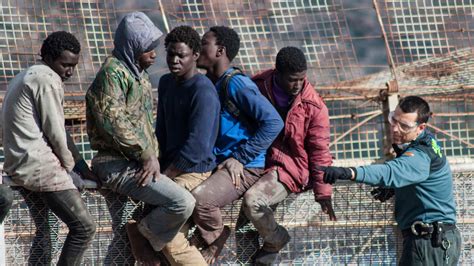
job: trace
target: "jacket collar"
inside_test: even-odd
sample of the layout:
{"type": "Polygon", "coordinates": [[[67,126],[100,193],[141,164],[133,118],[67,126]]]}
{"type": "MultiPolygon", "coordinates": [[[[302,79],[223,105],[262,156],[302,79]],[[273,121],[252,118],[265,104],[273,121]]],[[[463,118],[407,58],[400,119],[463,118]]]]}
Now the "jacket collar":
{"type": "MultiPolygon", "coordinates": [[[[311,102],[314,104],[318,104],[317,98],[314,96],[316,95],[314,87],[311,84],[306,77],[303,84],[303,88],[299,94],[294,97],[292,105],[300,103],[304,101],[307,102],[311,102]]],[[[272,92],[273,78],[276,72],[276,69],[270,69],[259,74],[255,76],[254,80],[262,80],[264,85],[265,93],[268,97],[273,105],[275,105],[274,97],[272,92]]]]}
{"type": "Polygon", "coordinates": [[[400,145],[394,144],[392,144],[392,148],[393,147],[396,154],[399,155],[401,154],[409,148],[414,146],[423,145],[427,146],[431,145],[431,140],[434,138],[432,134],[429,130],[425,129],[418,136],[415,140],[413,140],[405,145],[404,144],[404,148],[401,148],[400,145]]]}

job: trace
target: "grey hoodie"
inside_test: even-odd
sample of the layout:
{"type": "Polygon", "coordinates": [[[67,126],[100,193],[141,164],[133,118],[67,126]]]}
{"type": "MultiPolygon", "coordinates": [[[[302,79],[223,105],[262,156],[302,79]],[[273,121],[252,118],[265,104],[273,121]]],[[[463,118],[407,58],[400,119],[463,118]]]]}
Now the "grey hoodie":
{"type": "Polygon", "coordinates": [[[159,44],[158,40],[163,34],[145,14],[141,12],[134,12],[128,14],[122,19],[115,32],[113,55],[125,64],[125,66],[129,69],[136,79],[140,79],[143,72],[139,70],[138,63],[138,59],[144,52],[148,52],[156,48],[159,44]]]}

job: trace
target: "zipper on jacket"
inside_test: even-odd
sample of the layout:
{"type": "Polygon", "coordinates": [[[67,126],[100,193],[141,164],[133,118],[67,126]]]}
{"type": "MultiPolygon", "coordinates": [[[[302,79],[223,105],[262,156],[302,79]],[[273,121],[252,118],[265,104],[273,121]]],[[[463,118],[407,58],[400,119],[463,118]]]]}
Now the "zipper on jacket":
{"type": "MultiPolygon", "coordinates": [[[[285,141],[287,138],[286,130],[287,128],[287,119],[294,106],[290,106],[290,107],[286,115],[286,117],[284,121],[283,136],[281,144],[281,147],[278,152],[277,156],[277,160],[280,161],[281,161],[283,151],[287,152],[285,145],[285,141]]],[[[264,83],[265,89],[269,97],[272,104],[274,105],[276,104],[273,98],[272,91],[268,89],[266,80],[264,83]]],[[[276,168],[277,172],[280,167],[279,164],[276,168]]]]}

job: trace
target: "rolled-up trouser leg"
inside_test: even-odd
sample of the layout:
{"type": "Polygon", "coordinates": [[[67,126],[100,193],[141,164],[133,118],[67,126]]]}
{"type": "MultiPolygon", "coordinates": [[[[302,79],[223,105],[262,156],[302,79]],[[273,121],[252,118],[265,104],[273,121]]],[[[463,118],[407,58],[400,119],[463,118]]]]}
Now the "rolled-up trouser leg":
{"type": "MultiPolygon", "coordinates": [[[[191,246],[187,238],[189,227],[189,223],[186,223],[177,234],[170,242],[166,244],[163,250],[162,250],[168,261],[172,265],[207,265],[205,260],[199,251],[195,246],[191,246]]],[[[186,173],[178,176],[173,179],[176,183],[189,191],[193,189],[199,185],[211,175],[211,171],[206,173],[186,173]]]]}
{"type": "Polygon", "coordinates": [[[249,189],[245,194],[243,198],[243,208],[246,215],[252,222],[264,241],[264,247],[266,251],[273,252],[279,251],[289,241],[290,237],[286,229],[277,223],[274,217],[272,206],[282,201],[291,193],[284,184],[278,181],[277,172],[273,171],[266,174],[249,189]]]}

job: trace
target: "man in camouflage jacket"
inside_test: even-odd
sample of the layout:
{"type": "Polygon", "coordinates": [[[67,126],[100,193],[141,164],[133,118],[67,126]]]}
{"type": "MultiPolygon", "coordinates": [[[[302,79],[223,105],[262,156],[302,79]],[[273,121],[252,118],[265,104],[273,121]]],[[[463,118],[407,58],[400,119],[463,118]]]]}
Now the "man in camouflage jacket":
{"type": "MultiPolygon", "coordinates": [[[[115,33],[113,56],[107,58],[86,95],[87,111],[87,128],[92,148],[98,151],[92,162],[93,170],[101,180],[105,187],[121,195],[125,195],[153,206],[152,210],[137,224],[130,224],[129,229],[135,233],[129,233],[133,253],[138,261],[147,263],[154,262],[153,257],[142,252],[145,250],[143,241],[136,241],[139,233],[147,239],[155,251],[160,251],[166,243],[172,240],[187,219],[192,213],[195,201],[191,194],[164,175],[160,175],[160,167],[158,161],[158,144],[154,133],[152,112],[153,108],[151,86],[146,69],[153,64],[156,57],[154,50],[162,33],[144,13],[136,12],[124,16],[115,33]]],[[[116,215],[111,207],[111,215],[116,215]]],[[[118,243],[112,243],[116,248],[118,243]]],[[[114,202],[111,206],[118,204],[114,202]]]]}

